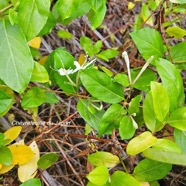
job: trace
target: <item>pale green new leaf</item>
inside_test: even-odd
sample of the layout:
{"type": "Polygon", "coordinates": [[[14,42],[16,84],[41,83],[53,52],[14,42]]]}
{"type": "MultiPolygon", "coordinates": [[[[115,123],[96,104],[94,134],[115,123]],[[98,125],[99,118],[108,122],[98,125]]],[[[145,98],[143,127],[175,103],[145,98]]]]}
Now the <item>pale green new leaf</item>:
{"type": "Polygon", "coordinates": [[[126,148],[128,154],[131,155],[135,155],[141,152],[142,152],[152,146],[157,142],[157,138],[152,135],[153,134],[148,131],[146,131],[141,134],[137,136],[130,141],[129,142],[127,146],[127,150],[126,148]]]}
{"type": "Polygon", "coordinates": [[[123,89],[121,85],[117,83],[111,78],[106,74],[95,69],[85,69],[80,72],[80,78],[81,80],[83,85],[91,95],[99,100],[109,103],[117,103],[123,100],[124,98],[124,93],[123,89]]]}
{"type": "Polygon", "coordinates": [[[179,28],[181,27],[175,26],[171,26],[173,27],[168,27],[166,30],[166,31],[169,36],[179,39],[177,38],[182,38],[186,36],[186,30],[179,28]]]}
{"type": "Polygon", "coordinates": [[[178,129],[183,130],[185,131],[186,129],[186,107],[181,107],[183,108],[179,108],[172,113],[171,113],[170,117],[168,121],[169,125],[178,129]]]}
{"type": "MultiPolygon", "coordinates": [[[[87,182],[89,183],[85,186],[97,186],[97,185],[90,182],[87,182]]],[[[108,181],[106,184],[100,186],[110,186],[110,183],[108,181]]]]}
{"type": "Polygon", "coordinates": [[[65,30],[59,30],[57,33],[57,34],[60,38],[67,39],[72,39],[73,35],[69,32],[65,30]]]}
{"type": "Polygon", "coordinates": [[[0,72],[0,79],[2,79],[5,83],[7,85],[16,92],[21,93],[25,90],[31,78],[32,72],[34,66],[34,62],[25,38],[20,28],[16,25],[12,25],[8,22],[4,21],[4,22],[0,21],[0,67],[1,65],[0,72]]]}
{"type": "Polygon", "coordinates": [[[186,4],[185,0],[170,0],[170,2],[180,4],[186,4]]]}
{"type": "Polygon", "coordinates": [[[141,14],[140,15],[143,20],[143,22],[151,26],[153,26],[153,16],[152,16],[150,11],[148,7],[149,6],[145,4],[147,3],[142,3],[141,14]]]}
{"type": "Polygon", "coordinates": [[[156,58],[162,57],[164,52],[163,42],[161,36],[159,32],[151,28],[147,27],[144,28],[139,30],[131,33],[130,35],[132,38],[134,42],[137,46],[138,49],[142,55],[145,60],[147,60],[152,56],[154,56],[156,58]]]}
{"type": "Polygon", "coordinates": [[[135,133],[136,130],[133,125],[133,122],[129,116],[125,116],[121,119],[119,129],[119,133],[122,139],[129,139],[133,137],[135,133]]]}
{"type": "Polygon", "coordinates": [[[182,78],[178,70],[173,64],[168,61],[164,59],[158,59],[155,65],[162,81],[163,85],[166,90],[169,97],[170,103],[170,112],[171,112],[178,108],[183,106],[184,104],[185,97],[184,93],[183,82],[182,78]]]}
{"type": "MultiPolygon", "coordinates": [[[[170,48],[170,52],[173,60],[175,64],[176,63],[186,63],[186,42],[182,42],[178,44],[177,44],[170,48]]],[[[170,60],[170,58],[168,55],[168,59],[170,60]]]]}
{"type": "Polygon", "coordinates": [[[37,36],[45,25],[48,19],[49,14],[50,10],[50,5],[51,1],[49,0],[21,0],[18,9],[19,24],[25,35],[28,41],[37,36]]]}
{"type": "Polygon", "coordinates": [[[186,144],[185,146],[186,142],[186,132],[184,131],[178,130],[180,129],[175,129],[174,132],[174,139],[176,144],[181,148],[182,152],[182,153],[186,153],[186,144]]]}
{"type": "Polygon", "coordinates": [[[107,182],[109,178],[109,174],[108,170],[106,166],[102,165],[103,166],[99,166],[97,167],[87,175],[87,179],[91,182],[96,185],[102,186],[103,185],[107,183],[105,182],[107,182]]]}
{"type": "Polygon", "coordinates": [[[111,179],[111,186],[141,186],[140,182],[138,181],[133,177],[131,175],[121,171],[116,171],[112,174],[111,179]]]}
{"type": "Polygon", "coordinates": [[[179,146],[175,143],[174,142],[167,139],[157,139],[157,140],[156,144],[152,146],[154,149],[166,151],[181,153],[181,150],[179,146]]]}
{"type": "Polygon", "coordinates": [[[179,165],[186,165],[186,154],[182,154],[174,152],[159,150],[151,148],[147,149],[143,152],[143,154],[144,156],[148,158],[153,160],[162,162],[167,163],[179,165]]]}
{"type": "Polygon", "coordinates": [[[21,184],[20,186],[42,186],[41,182],[39,178],[34,178],[30,179],[27,181],[21,184]]]}
{"type": "Polygon", "coordinates": [[[169,98],[165,89],[160,83],[155,82],[151,82],[151,91],[153,103],[154,111],[157,119],[161,122],[163,122],[165,119],[169,111],[170,104],[169,102],[169,98]]]}
{"type": "Polygon", "coordinates": [[[134,177],[139,180],[149,182],[153,181],[158,180],[165,177],[169,172],[172,168],[172,165],[170,164],[160,162],[149,159],[145,159],[141,161],[137,164],[137,165],[134,170],[134,177]]]}
{"type": "Polygon", "coordinates": [[[44,83],[49,81],[49,77],[48,73],[45,68],[45,67],[41,65],[37,62],[34,62],[34,68],[32,74],[31,81],[36,82],[44,83]]]}
{"type": "Polygon", "coordinates": [[[98,151],[98,152],[93,153],[88,156],[88,160],[92,165],[97,166],[105,165],[106,167],[111,168],[115,166],[120,162],[119,158],[115,155],[114,155],[111,153],[102,151],[98,151]]]}
{"type": "Polygon", "coordinates": [[[155,110],[154,112],[153,100],[151,91],[149,91],[146,95],[143,105],[143,119],[144,117],[145,124],[149,130],[151,130],[153,132],[157,130],[160,130],[163,126],[161,128],[161,122],[158,121],[156,117],[155,110]]]}

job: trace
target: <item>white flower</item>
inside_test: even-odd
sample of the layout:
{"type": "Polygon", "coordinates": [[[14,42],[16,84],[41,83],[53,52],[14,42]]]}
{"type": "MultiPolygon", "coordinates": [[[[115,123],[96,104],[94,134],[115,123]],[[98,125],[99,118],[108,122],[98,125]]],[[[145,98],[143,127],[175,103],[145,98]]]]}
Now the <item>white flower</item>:
{"type": "Polygon", "coordinates": [[[74,69],[70,69],[72,68],[67,69],[61,68],[58,70],[57,70],[60,75],[63,76],[71,74],[73,74],[78,71],[82,69],[85,69],[86,68],[93,63],[96,59],[94,59],[91,61],[86,63],[86,61],[81,67],[80,64],[76,61],[74,61],[74,65],[77,67],[74,69]]]}

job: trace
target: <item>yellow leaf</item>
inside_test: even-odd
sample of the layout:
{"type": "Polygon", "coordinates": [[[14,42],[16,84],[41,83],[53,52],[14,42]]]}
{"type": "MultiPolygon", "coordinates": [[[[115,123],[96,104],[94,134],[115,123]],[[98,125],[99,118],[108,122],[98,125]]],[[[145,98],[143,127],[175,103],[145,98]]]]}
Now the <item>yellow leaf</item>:
{"type": "Polygon", "coordinates": [[[15,165],[8,165],[10,166],[3,165],[1,169],[0,170],[0,174],[3,174],[11,170],[14,166],[15,165]]]}
{"type": "Polygon", "coordinates": [[[49,56],[44,56],[39,60],[39,64],[44,65],[48,57],[49,56]]]}
{"type": "Polygon", "coordinates": [[[133,2],[129,2],[128,5],[128,10],[130,10],[134,8],[135,4],[133,2]]]}
{"type": "Polygon", "coordinates": [[[20,126],[15,126],[11,128],[4,133],[5,137],[4,139],[8,141],[6,142],[5,143],[6,146],[8,144],[17,138],[21,131],[22,127],[20,126]]]}
{"type": "Polygon", "coordinates": [[[33,48],[39,49],[41,44],[41,37],[36,37],[34,38],[28,42],[29,46],[31,46],[33,48]]]}
{"type": "Polygon", "coordinates": [[[78,62],[81,66],[85,63],[86,59],[86,55],[84,54],[80,54],[79,59],[78,57],[78,62]]]}
{"type": "Polygon", "coordinates": [[[20,165],[18,169],[18,176],[20,181],[23,182],[24,182],[32,178],[34,178],[37,172],[37,167],[38,169],[37,163],[40,157],[39,150],[37,145],[35,141],[33,141],[29,146],[32,150],[34,152],[34,156],[31,161],[30,161],[27,163],[23,165],[20,165]]]}
{"type": "Polygon", "coordinates": [[[13,156],[13,160],[12,163],[13,165],[17,164],[21,165],[28,162],[33,158],[34,154],[34,153],[31,149],[31,148],[25,145],[19,144],[17,145],[12,145],[8,147],[10,150],[13,156]]]}
{"type": "Polygon", "coordinates": [[[3,165],[1,163],[0,165],[0,169],[1,169],[3,165]]]}

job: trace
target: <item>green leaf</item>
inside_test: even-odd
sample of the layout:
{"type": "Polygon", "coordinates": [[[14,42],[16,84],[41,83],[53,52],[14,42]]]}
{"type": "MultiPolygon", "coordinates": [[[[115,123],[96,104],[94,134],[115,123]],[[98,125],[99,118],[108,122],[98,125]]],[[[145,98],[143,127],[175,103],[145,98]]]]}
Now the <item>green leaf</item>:
{"type": "MultiPolygon", "coordinates": [[[[98,69],[99,68],[104,72],[110,77],[114,76],[113,75],[113,72],[105,67],[101,65],[98,65],[98,69]]],[[[116,82],[117,82],[117,81],[116,80],[116,82]]]]}
{"type": "Polygon", "coordinates": [[[98,40],[94,45],[94,52],[96,55],[99,51],[100,52],[102,45],[102,40],[98,40]]]}
{"type": "Polygon", "coordinates": [[[153,22],[153,16],[152,16],[150,11],[148,7],[149,6],[144,3],[142,3],[141,14],[140,13],[142,20],[143,18],[143,22],[151,26],[155,25],[153,24],[154,20],[153,22]]]}
{"type": "Polygon", "coordinates": [[[166,30],[167,34],[172,37],[179,39],[180,38],[184,38],[182,37],[186,36],[186,30],[179,28],[181,27],[175,26],[171,26],[173,27],[168,27],[166,30]]]}
{"type": "Polygon", "coordinates": [[[106,74],[95,69],[87,69],[85,70],[80,71],[80,78],[82,82],[83,85],[91,95],[98,99],[108,103],[117,103],[123,100],[124,98],[124,93],[123,89],[121,85],[113,81],[114,80],[107,75],[106,74]]]}
{"type": "Polygon", "coordinates": [[[73,37],[71,33],[65,30],[58,30],[57,35],[61,38],[68,39],[72,39],[72,37],[73,37]]]}
{"type": "Polygon", "coordinates": [[[1,146],[0,149],[0,163],[4,165],[8,165],[7,166],[12,164],[12,160],[13,158],[11,152],[7,147],[1,146]]]}
{"type": "Polygon", "coordinates": [[[153,103],[154,111],[157,119],[161,122],[163,122],[168,114],[169,112],[170,103],[169,102],[169,98],[165,89],[160,83],[155,82],[151,82],[151,91],[153,103]]]}
{"type": "MultiPolygon", "coordinates": [[[[98,186],[90,182],[87,182],[89,183],[85,186],[98,186]]],[[[106,184],[100,186],[110,186],[110,183],[108,181],[106,184]]]]}
{"type": "Polygon", "coordinates": [[[14,102],[14,94],[12,90],[8,87],[4,85],[0,85],[0,104],[1,102],[0,107],[0,116],[2,116],[6,114],[12,106],[14,102]]]}
{"type": "Polygon", "coordinates": [[[23,97],[22,101],[21,102],[21,106],[24,108],[32,108],[40,106],[44,101],[45,103],[46,97],[46,96],[44,92],[44,90],[39,87],[33,87],[31,88],[27,91],[23,97]]]}
{"type": "Polygon", "coordinates": [[[141,186],[140,182],[139,182],[133,177],[129,174],[127,174],[121,171],[116,171],[112,174],[111,179],[111,186],[141,186]]]}
{"type": "Polygon", "coordinates": [[[8,0],[1,0],[0,3],[0,9],[2,9],[9,5],[8,0]]]}
{"type": "Polygon", "coordinates": [[[169,97],[170,103],[170,112],[171,112],[178,108],[183,106],[184,104],[185,97],[184,93],[183,82],[182,78],[177,68],[172,64],[168,61],[164,59],[159,59],[156,63],[155,65],[162,81],[163,85],[166,90],[169,97]]]}
{"type": "Polygon", "coordinates": [[[98,2],[98,0],[95,0],[95,4],[93,5],[99,5],[95,7],[95,6],[91,8],[93,9],[89,12],[88,17],[88,18],[91,23],[91,27],[93,30],[99,27],[101,24],[105,16],[106,12],[106,0],[103,0],[98,2]]]}
{"type": "Polygon", "coordinates": [[[1,22],[0,20],[0,41],[1,45],[0,50],[0,67],[1,65],[0,72],[0,79],[2,79],[10,88],[19,93],[22,93],[26,88],[31,78],[31,74],[34,66],[34,62],[31,55],[30,50],[25,39],[25,38],[20,29],[17,25],[10,25],[10,23],[6,22],[1,22]]]}
{"type": "Polygon", "coordinates": [[[97,57],[104,60],[108,62],[109,59],[116,57],[119,53],[117,50],[112,49],[108,49],[104,51],[103,51],[96,55],[96,57],[97,57]]]}
{"type": "Polygon", "coordinates": [[[134,26],[134,31],[137,31],[141,29],[143,24],[143,20],[140,15],[139,13],[138,16],[137,14],[135,19],[134,26]]]}
{"type": "Polygon", "coordinates": [[[80,43],[85,52],[91,57],[93,57],[94,53],[94,47],[90,38],[86,37],[87,36],[82,36],[80,39],[80,43]]]}
{"type": "Polygon", "coordinates": [[[44,83],[49,81],[49,77],[48,73],[45,68],[45,67],[41,65],[37,62],[34,62],[34,68],[32,74],[31,81],[36,82],[44,83]]]}
{"type": "Polygon", "coordinates": [[[134,170],[134,177],[139,180],[149,182],[161,179],[165,177],[171,170],[172,169],[172,165],[170,164],[160,162],[148,159],[143,159],[145,160],[140,161],[137,165],[134,170]]]}
{"type": "Polygon", "coordinates": [[[106,184],[109,178],[109,174],[108,170],[106,166],[102,165],[103,166],[99,166],[97,167],[87,175],[87,179],[91,182],[96,185],[101,185],[99,186],[106,184]]]}
{"type": "Polygon", "coordinates": [[[153,145],[153,149],[154,148],[158,150],[168,151],[173,152],[181,153],[181,150],[179,146],[175,143],[174,142],[167,139],[158,139],[155,145],[153,145]]]}
{"type": "MultiPolygon", "coordinates": [[[[186,42],[182,42],[178,44],[177,44],[170,48],[170,52],[173,60],[175,64],[176,63],[177,65],[177,63],[181,64],[179,63],[186,63],[186,42]]],[[[170,57],[167,58],[170,60],[170,57]]]]}
{"type": "Polygon", "coordinates": [[[141,152],[142,152],[152,146],[157,142],[157,138],[152,135],[153,134],[148,131],[146,131],[144,132],[131,140],[128,144],[126,149],[128,154],[131,155],[135,155],[141,152]]]}
{"type": "Polygon", "coordinates": [[[45,91],[44,93],[45,93],[46,98],[44,102],[52,104],[58,103],[59,101],[57,97],[54,92],[49,92],[45,91]]]}
{"type": "Polygon", "coordinates": [[[186,144],[185,146],[186,142],[186,132],[184,131],[178,130],[180,129],[175,129],[174,132],[174,139],[176,144],[181,148],[183,154],[184,152],[186,155],[186,144]]]}
{"type": "Polygon", "coordinates": [[[92,153],[92,154],[88,156],[88,160],[92,165],[97,166],[105,165],[106,167],[111,168],[115,166],[120,162],[119,158],[115,155],[112,154],[108,152],[98,151],[99,152],[92,153]]]}
{"type": "Polygon", "coordinates": [[[85,0],[78,0],[80,1],[74,0],[67,0],[69,1],[63,0],[58,0],[58,10],[60,14],[62,21],[63,24],[67,24],[71,22],[73,20],[80,16],[82,16],[82,15],[87,13],[88,12],[90,8],[88,4],[85,0]]]}
{"type": "Polygon", "coordinates": [[[134,128],[133,123],[130,117],[128,116],[124,116],[121,120],[120,122],[119,133],[122,139],[129,139],[133,137],[135,133],[136,129],[134,128]]]}
{"type": "Polygon", "coordinates": [[[145,60],[147,60],[152,56],[154,56],[156,58],[162,57],[164,52],[163,42],[161,36],[159,32],[151,28],[146,27],[146,28],[141,29],[138,31],[133,32],[130,34],[134,42],[137,46],[138,49],[142,55],[145,60]]]}
{"type": "MultiPolygon", "coordinates": [[[[75,65],[74,64],[75,58],[63,48],[58,48],[54,53],[53,57],[54,63],[53,68],[56,69],[64,68],[67,69],[75,69],[75,65]]],[[[61,76],[57,71],[53,70],[49,72],[51,72],[51,75],[54,75],[54,79],[61,89],[67,93],[76,93],[79,85],[76,86],[72,85],[68,78],[65,76],[61,76]]],[[[74,84],[76,83],[76,79],[77,73],[76,73],[68,75],[74,84]]],[[[50,60],[48,65],[50,66],[50,60]]]]}
{"type": "Polygon", "coordinates": [[[102,5],[95,11],[96,10],[91,10],[89,13],[88,18],[91,23],[91,27],[93,31],[94,30],[100,26],[103,21],[104,18],[106,13],[107,8],[106,5],[106,1],[104,0],[102,1],[102,5]]]}
{"type": "MultiPolygon", "coordinates": [[[[139,90],[145,91],[145,92],[149,91],[150,87],[150,82],[152,81],[156,81],[157,78],[155,74],[152,70],[148,69],[146,69],[135,83],[133,86],[135,88],[139,90]]],[[[141,69],[137,69],[139,70],[131,70],[131,76],[133,82],[134,80],[139,73],[141,69]]]]}
{"type": "Polygon", "coordinates": [[[45,154],[42,156],[41,157],[37,163],[38,167],[42,169],[46,169],[50,167],[53,163],[57,162],[59,157],[58,154],[54,153],[47,153],[49,154],[45,154]]]}
{"type": "Polygon", "coordinates": [[[150,186],[160,186],[160,184],[156,181],[152,181],[154,182],[150,182],[150,186]]]}
{"type": "Polygon", "coordinates": [[[84,120],[92,127],[96,130],[98,131],[100,125],[100,121],[105,111],[103,109],[99,110],[95,109],[92,104],[93,104],[97,107],[98,107],[100,106],[96,103],[90,103],[92,102],[86,99],[81,99],[78,101],[77,108],[79,113],[84,120]]]}
{"type": "Polygon", "coordinates": [[[33,178],[31,179],[30,179],[20,185],[21,186],[42,186],[41,182],[39,178],[33,178]]]}
{"type": "Polygon", "coordinates": [[[163,124],[157,120],[156,115],[154,110],[153,101],[152,94],[150,90],[146,95],[143,105],[143,116],[145,123],[145,124],[149,130],[153,131],[151,132],[162,130],[160,129],[164,126],[160,126],[163,124]]]}
{"type": "Polygon", "coordinates": [[[99,133],[98,131],[99,135],[100,136],[105,133],[111,133],[113,129],[119,128],[120,122],[124,115],[126,115],[127,111],[119,104],[114,104],[110,106],[104,114],[100,122],[99,133]]]}
{"type": "Polygon", "coordinates": [[[170,0],[170,2],[180,4],[185,4],[186,3],[185,0],[170,0]]]}
{"type": "Polygon", "coordinates": [[[19,20],[18,17],[18,13],[12,8],[10,9],[9,10],[9,20],[12,25],[17,24],[18,24],[19,20]]]}
{"type": "Polygon", "coordinates": [[[38,36],[42,36],[50,33],[52,29],[56,24],[56,21],[52,13],[50,12],[49,11],[49,15],[46,23],[38,35],[38,36]]]}
{"type": "Polygon", "coordinates": [[[182,154],[174,152],[170,152],[170,151],[168,152],[164,151],[151,148],[147,149],[143,152],[143,154],[144,156],[148,158],[153,160],[162,162],[167,163],[179,165],[183,165],[182,166],[186,165],[186,154],[182,154]]]}
{"type": "Polygon", "coordinates": [[[114,78],[115,81],[125,87],[129,86],[130,85],[128,77],[126,74],[122,74],[118,73],[114,78]]]}
{"type": "Polygon", "coordinates": [[[49,14],[50,10],[50,0],[41,0],[43,1],[37,0],[21,0],[18,9],[19,24],[25,35],[28,41],[38,35],[45,25],[48,19],[49,14]]]}
{"type": "Polygon", "coordinates": [[[169,125],[178,129],[182,130],[186,130],[186,107],[181,107],[183,108],[176,109],[173,113],[172,112],[168,121],[169,125]]]}
{"type": "Polygon", "coordinates": [[[130,115],[131,113],[131,115],[135,113],[135,114],[139,112],[139,109],[140,103],[142,99],[142,95],[137,95],[136,97],[132,98],[131,102],[130,100],[128,111],[130,115]]]}
{"type": "Polygon", "coordinates": [[[6,136],[2,133],[0,133],[0,147],[3,145],[6,139],[4,139],[5,137],[6,136]]]}

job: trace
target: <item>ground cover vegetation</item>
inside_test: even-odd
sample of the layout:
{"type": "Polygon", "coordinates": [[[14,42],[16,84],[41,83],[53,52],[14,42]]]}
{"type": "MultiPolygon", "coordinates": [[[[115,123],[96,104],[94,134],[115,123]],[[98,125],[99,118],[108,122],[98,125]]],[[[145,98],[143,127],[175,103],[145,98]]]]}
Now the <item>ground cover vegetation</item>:
{"type": "Polygon", "coordinates": [[[185,40],[186,32],[186,0],[148,0],[144,1],[106,0],[1,0],[0,5],[0,122],[1,126],[0,141],[0,184],[5,185],[38,186],[45,185],[116,186],[134,186],[185,185],[186,145],[186,117],[185,96],[186,44],[185,40]]]}

